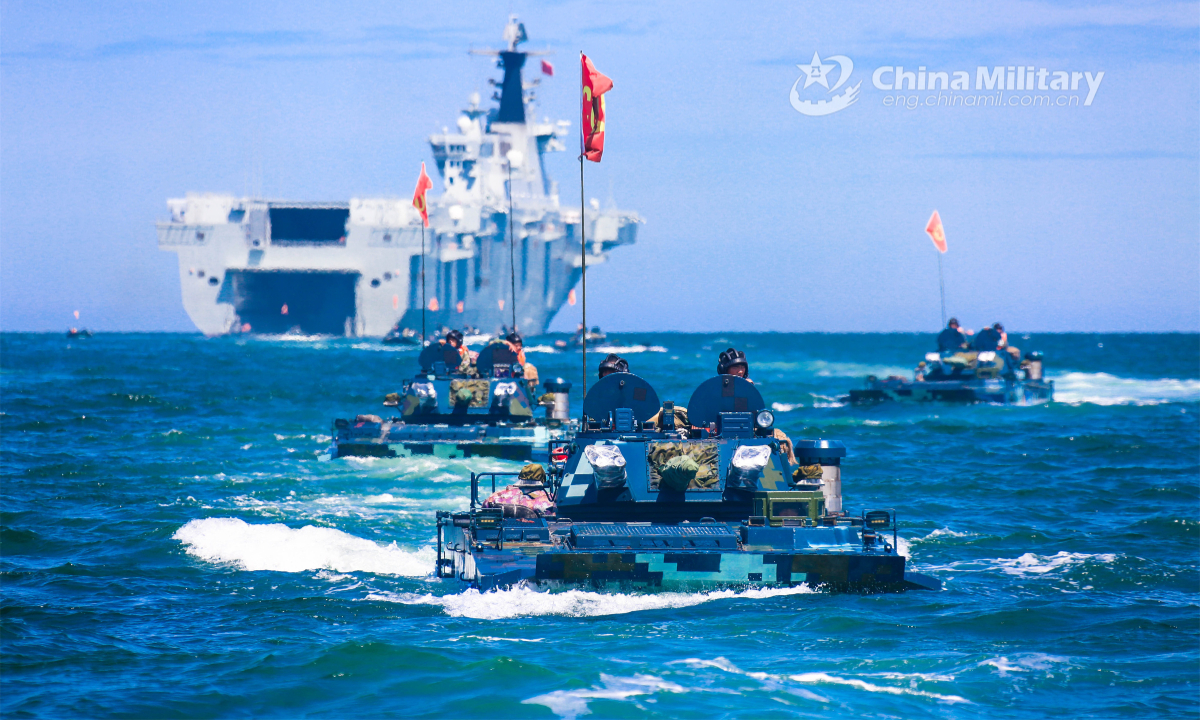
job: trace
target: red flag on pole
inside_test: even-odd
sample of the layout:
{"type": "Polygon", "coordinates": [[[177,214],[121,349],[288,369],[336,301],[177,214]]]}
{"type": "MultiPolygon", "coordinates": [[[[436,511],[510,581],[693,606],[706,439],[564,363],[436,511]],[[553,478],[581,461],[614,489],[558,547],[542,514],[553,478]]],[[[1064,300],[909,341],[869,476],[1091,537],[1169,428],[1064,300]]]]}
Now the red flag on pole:
{"type": "Polygon", "coordinates": [[[425,163],[422,161],[420,175],[415,190],[412,203],[413,207],[417,209],[421,216],[423,221],[424,227],[429,227],[428,212],[426,197],[426,192],[432,188],[432,183],[426,172],[425,163]]]}
{"type": "Polygon", "coordinates": [[[605,103],[603,95],[613,88],[613,83],[610,78],[597,71],[588,57],[581,53],[582,73],[582,136],[583,144],[582,153],[586,159],[600,163],[604,148],[605,116],[605,103]]]}
{"type": "Polygon", "coordinates": [[[554,68],[552,64],[548,61],[543,59],[541,62],[541,69],[542,73],[548,76],[554,76],[554,68]]]}
{"type": "Polygon", "coordinates": [[[934,210],[925,230],[940,253],[947,253],[947,244],[942,223],[938,211],[934,210]]]}

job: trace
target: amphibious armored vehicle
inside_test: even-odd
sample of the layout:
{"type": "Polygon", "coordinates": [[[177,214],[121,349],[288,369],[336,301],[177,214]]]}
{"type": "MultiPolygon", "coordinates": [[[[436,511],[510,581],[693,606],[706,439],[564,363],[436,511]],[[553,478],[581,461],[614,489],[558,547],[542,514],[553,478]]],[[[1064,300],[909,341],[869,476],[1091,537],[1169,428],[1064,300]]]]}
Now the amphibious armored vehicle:
{"type": "Polygon", "coordinates": [[[395,414],[386,419],[377,415],[358,415],[354,420],[336,419],[333,425],[331,446],[324,459],[349,456],[400,457],[421,454],[443,457],[489,457],[521,461],[548,462],[550,442],[569,438],[575,426],[569,418],[570,383],[556,378],[542,383],[546,393],[535,399],[535,389],[523,376],[515,354],[504,344],[487,345],[480,353],[473,374],[462,373],[458,351],[441,344],[427,345],[420,358],[421,373],[403,383],[402,391],[388,395],[384,402],[395,414]],[[538,410],[545,410],[543,417],[537,417],[538,410]]]}
{"type": "Polygon", "coordinates": [[[1054,382],[1044,379],[1043,355],[1038,352],[1028,352],[1020,363],[1009,353],[1002,350],[980,352],[928,353],[911,380],[896,375],[883,379],[869,375],[863,389],[851,390],[846,400],[855,404],[872,404],[892,401],[907,402],[986,403],[1028,405],[1048,402],[1053,399],[1054,382]]]}
{"type": "Polygon", "coordinates": [[[512,486],[481,501],[480,487],[489,483],[494,492],[503,473],[472,474],[470,509],[437,514],[437,574],[483,590],[516,584],[610,586],[620,589],[702,589],[718,586],[785,586],[803,584],[835,590],[861,592],[940,588],[938,580],[906,570],[906,558],[897,552],[895,512],[881,509],[854,515],[842,509],[840,464],[847,451],[840,442],[818,440],[794,442],[795,468],[785,441],[774,432],[774,417],[752,382],[722,374],[700,384],[687,404],[687,426],[676,426],[674,403],[662,403],[648,382],[631,373],[614,373],[600,380],[586,395],[581,430],[571,440],[552,443],[553,464],[543,483],[512,486]],[[534,502],[512,504],[515,487],[534,502]]]}

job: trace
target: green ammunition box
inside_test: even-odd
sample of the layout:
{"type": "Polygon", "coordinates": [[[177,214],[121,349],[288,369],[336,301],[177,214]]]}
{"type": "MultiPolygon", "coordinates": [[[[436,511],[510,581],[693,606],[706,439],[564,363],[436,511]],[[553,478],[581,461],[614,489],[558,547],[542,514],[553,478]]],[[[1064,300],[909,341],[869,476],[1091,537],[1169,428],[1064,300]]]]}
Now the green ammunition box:
{"type": "Polygon", "coordinates": [[[825,503],[823,491],[760,491],[755,493],[753,515],[765,517],[768,525],[774,527],[816,525],[819,518],[825,514],[825,503]]]}

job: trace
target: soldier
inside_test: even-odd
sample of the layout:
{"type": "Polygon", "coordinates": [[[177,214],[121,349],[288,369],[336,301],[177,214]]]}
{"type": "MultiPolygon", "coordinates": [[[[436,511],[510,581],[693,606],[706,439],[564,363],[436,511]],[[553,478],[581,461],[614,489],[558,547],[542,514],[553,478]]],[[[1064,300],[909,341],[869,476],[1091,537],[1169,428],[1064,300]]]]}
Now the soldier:
{"type": "Polygon", "coordinates": [[[629,366],[627,361],[614,353],[610,353],[606,357],[600,364],[598,372],[599,378],[602,379],[610,374],[619,372],[624,373],[629,372],[629,366]]]}
{"type": "MultiPolygon", "coordinates": [[[[744,352],[732,348],[728,349],[720,354],[717,366],[717,375],[731,375],[743,378],[749,382],[754,383],[749,377],[748,362],[744,352]]],[[[796,464],[793,445],[788,436],[776,427],[773,431],[773,437],[779,441],[782,450],[792,465],[796,464]]]]}
{"type": "Polygon", "coordinates": [[[517,356],[518,363],[522,366],[525,379],[529,385],[531,394],[536,392],[536,388],[538,383],[538,371],[534,364],[527,362],[523,347],[523,338],[518,332],[514,331],[507,335],[506,340],[510,347],[517,356]]]}
{"type": "Polygon", "coordinates": [[[471,352],[463,345],[463,334],[456,330],[449,330],[443,339],[429,344],[422,351],[419,357],[419,362],[422,370],[430,370],[435,362],[445,362],[447,371],[456,374],[469,374],[471,363],[471,352]],[[459,360],[457,366],[453,362],[454,356],[459,360]]]}
{"type": "Polygon", "coordinates": [[[974,350],[979,351],[996,351],[1000,346],[1003,335],[1002,336],[1003,327],[1001,323],[997,322],[990,328],[985,328],[978,333],[974,342],[974,350]]]}
{"type": "Polygon", "coordinates": [[[729,348],[720,354],[717,366],[717,375],[732,375],[749,380],[748,364],[745,354],[741,351],[731,348],[729,348]]]}
{"type": "Polygon", "coordinates": [[[938,352],[957,352],[963,349],[968,345],[965,337],[959,329],[959,324],[956,318],[950,318],[946,327],[937,337],[938,352]]]}

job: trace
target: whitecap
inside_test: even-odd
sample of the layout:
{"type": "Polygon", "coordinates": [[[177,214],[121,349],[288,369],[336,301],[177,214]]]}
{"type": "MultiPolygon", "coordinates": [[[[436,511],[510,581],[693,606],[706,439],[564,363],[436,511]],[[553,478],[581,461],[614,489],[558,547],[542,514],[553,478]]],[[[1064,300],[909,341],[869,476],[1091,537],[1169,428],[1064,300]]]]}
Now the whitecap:
{"type": "Polygon", "coordinates": [[[448,616],[491,620],[543,616],[589,617],[626,614],[640,611],[687,607],[722,599],[763,599],[781,596],[817,592],[805,586],[785,588],[754,588],[742,590],[729,589],[690,593],[673,592],[653,593],[604,593],[572,589],[558,592],[540,591],[526,585],[518,585],[510,589],[481,592],[473,588],[457,594],[444,595],[380,592],[369,595],[367,599],[414,605],[440,606],[448,616]]]}
{"type": "Polygon", "coordinates": [[[845,678],[822,672],[794,674],[788,677],[792,680],[798,682],[812,684],[830,684],[848,686],[869,692],[899,695],[909,695],[934,699],[949,703],[971,703],[961,696],[940,694],[908,687],[898,687],[879,685],[855,678],[845,678]]]}
{"type": "Polygon", "coordinates": [[[944,527],[934,530],[925,536],[917,538],[912,538],[910,541],[916,543],[931,540],[938,538],[964,538],[973,536],[975,533],[954,531],[944,527]]]}
{"type": "Polygon", "coordinates": [[[1057,664],[1069,664],[1069,658],[1041,653],[1031,653],[1016,657],[1015,661],[1010,661],[1007,656],[990,658],[979,663],[978,667],[993,667],[1000,676],[1006,676],[1013,673],[1048,670],[1057,664]]]}
{"type": "Polygon", "coordinates": [[[997,558],[959,561],[944,565],[925,568],[931,570],[966,572],[984,572],[998,570],[1006,574],[1021,577],[1030,577],[1043,576],[1087,562],[1112,563],[1117,555],[1105,553],[1099,554],[1075,553],[1062,551],[1052,556],[1042,556],[1031,553],[1026,553],[1016,558],[997,558]]]}
{"type": "MultiPolygon", "coordinates": [[[[911,695],[930,698],[949,703],[970,703],[968,699],[955,695],[948,695],[916,689],[915,681],[939,682],[953,681],[955,676],[917,673],[875,673],[868,676],[887,679],[908,681],[909,687],[898,687],[881,685],[854,678],[845,678],[822,672],[814,672],[786,675],[774,675],[769,673],[744,671],[723,657],[718,657],[712,660],[692,658],[674,662],[670,664],[684,664],[694,668],[713,668],[754,679],[770,687],[778,687],[789,681],[807,684],[831,684],[852,686],[864,691],[901,695],[911,695]]],[[[829,702],[828,699],[800,689],[796,694],[819,702],[829,702]]]]}
{"type": "Polygon", "coordinates": [[[805,406],[800,403],[791,404],[787,403],[773,402],[771,408],[777,412],[789,412],[805,406]]]}
{"type": "Polygon", "coordinates": [[[1020,576],[1029,575],[1043,575],[1056,570],[1089,561],[1109,563],[1115,560],[1115,554],[1090,554],[1061,551],[1053,556],[1040,556],[1033,553],[1026,553],[1015,559],[1000,559],[995,561],[998,567],[1007,574],[1020,576]]]}
{"type": "Polygon", "coordinates": [[[624,677],[600,674],[601,684],[590,688],[573,690],[556,691],[524,700],[522,704],[537,704],[547,706],[552,712],[567,720],[591,713],[588,702],[595,699],[625,700],[631,697],[654,694],[659,692],[678,693],[688,692],[687,688],[650,675],[637,675],[630,677],[624,677]]]}
{"type": "Polygon", "coordinates": [[[1105,373],[1070,372],[1051,377],[1055,384],[1054,397],[1056,401],[1069,404],[1122,405],[1152,405],[1176,402],[1200,402],[1200,379],[1144,379],[1124,378],[1105,373]]]}
{"type": "Polygon", "coordinates": [[[232,564],[242,569],[252,571],[268,570],[286,572],[301,572],[315,570],[332,570],[340,573],[361,572],[422,578],[433,570],[433,550],[426,547],[416,551],[403,550],[394,543],[383,545],[331,528],[311,526],[292,528],[282,524],[250,524],[235,518],[209,518],[190,521],[174,534],[173,538],[181,541],[190,555],[209,562],[232,564]]]}
{"type": "Polygon", "coordinates": [[[616,345],[602,345],[595,348],[595,352],[600,353],[616,353],[621,355],[651,352],[664,353],[668,351],[665,347],[656,345],[652,346],[642,345],[633,345],[624,346],[616,345]]]}

